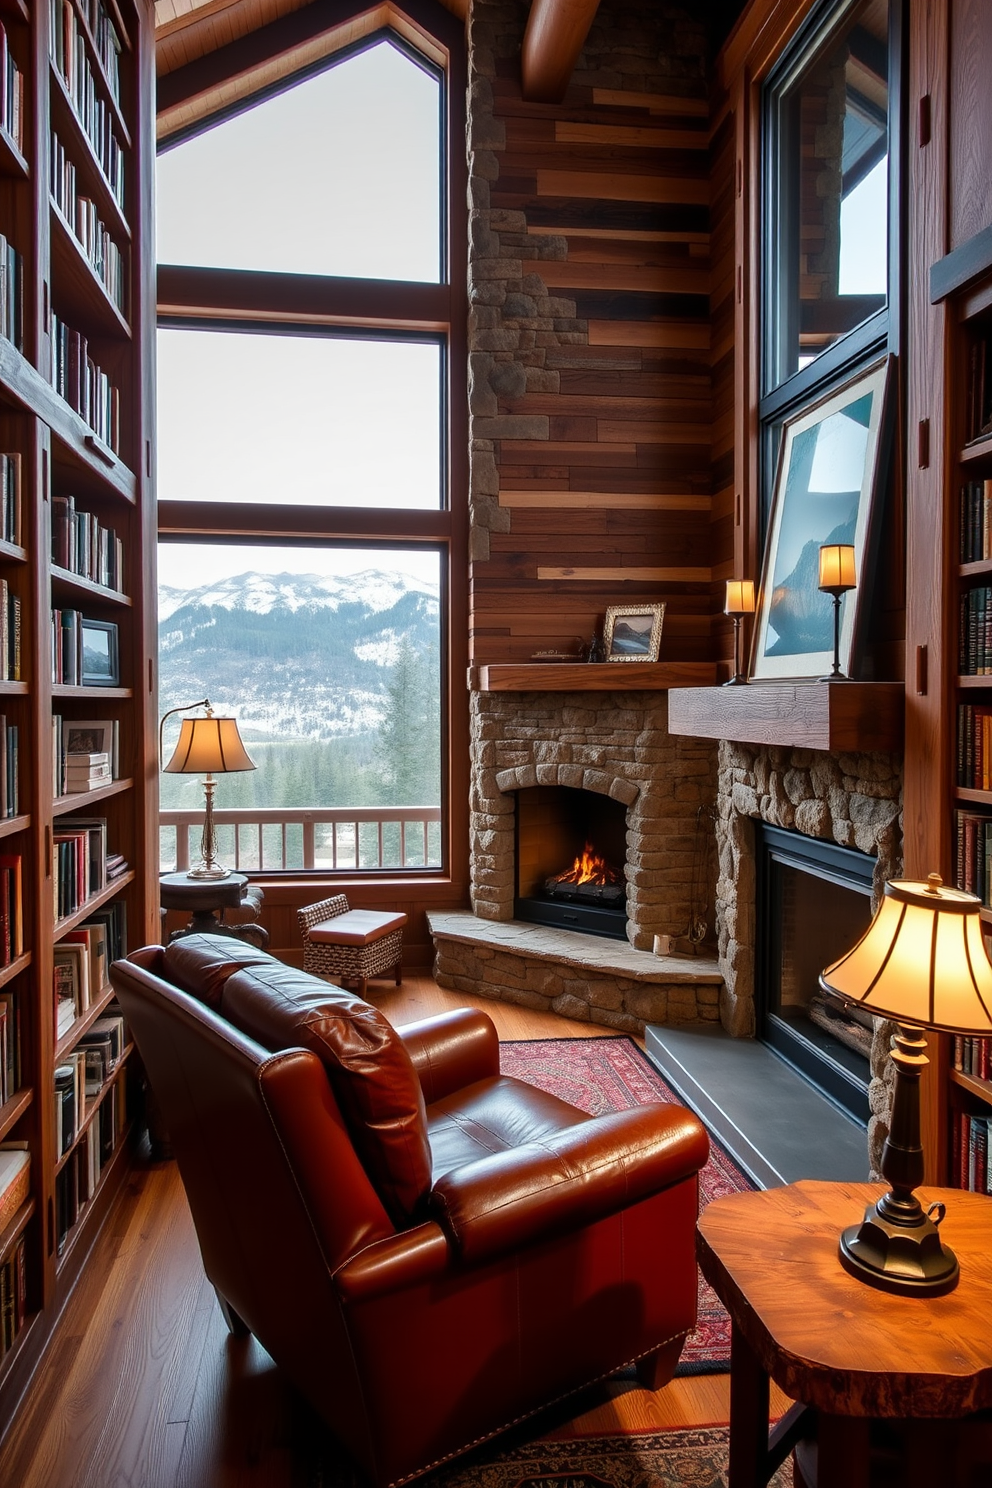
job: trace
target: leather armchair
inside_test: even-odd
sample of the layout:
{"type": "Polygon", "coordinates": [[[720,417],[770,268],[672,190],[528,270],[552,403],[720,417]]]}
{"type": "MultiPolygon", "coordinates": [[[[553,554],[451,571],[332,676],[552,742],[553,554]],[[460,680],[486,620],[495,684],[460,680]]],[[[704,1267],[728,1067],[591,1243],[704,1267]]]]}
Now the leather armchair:
{"type": "Polygon", "coordinates": [[[115,962],[110,974],[170,1132],[207,1270],[232,1329],[248,1327],[317,1410],[375,1488],[406,1482],[552,1401],[633,1362],[652,1389],[668,1381],[696,1315],[695,1229],[698,1170],[707,1157],[708,1138],[694,1115],[663,1104],[596,1118],[501,1072],[494,1026],[484,1013],[464,1009],[395,1030],[367,1003],[226,937],[193,936],[115,962]]]}

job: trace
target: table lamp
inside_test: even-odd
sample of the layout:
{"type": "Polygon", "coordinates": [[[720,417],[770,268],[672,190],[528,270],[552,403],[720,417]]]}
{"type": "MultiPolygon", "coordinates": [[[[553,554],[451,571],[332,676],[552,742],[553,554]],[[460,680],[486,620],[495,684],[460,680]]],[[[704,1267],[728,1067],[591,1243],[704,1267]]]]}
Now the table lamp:
{"type": "MultiPolygon", "coordinates": [[[[229,877],[231,870],[218,865],[215,854],[216,848],[213,814],[214,774],[251,770],[257,768],[246,752],[240,736],[236,719],[216,717],[208,699],[186,707],[206,707],[206,717],[183,718],[178,741],[169,762],[162,767],[165,773],[204,774],[205,815],[201,844],[201,863],[188,871],[190,879],[217,880],[229,877]]],[[[168,717],[187,708],[177,708],[165,713],[160,724],[160,761],[161,755],[162,726],[168,717]]]]}
{"type": "Polygon", "coordinates": [[[937,1296],[954,1289],[958,1278],[958,1260],[940,1238],[937,1229],[944,1216],[944,1204],[933,1204],[925,1213],[914,1192],[925,1176],[920,1129],[919,1077],[927,1064],[924,1028],[968,1035],[992,1035],[992,971],[982,937],[979,898],[944,886],[939,875],[933,872],[926,884],[899,880],[886,883],[882,903],[866,932],[853,948],[819,975],[821,988],[899,1025],[891,1056],[896,1072],[889,1132],[879,1167],[891,1190],[866,1210],[864,1221],[842,1232],[839,1258],[846,1269],[861,1280],[887,1291],[918,1296],[937,1296]]]}
{"type": "Polygon", "coordinates": [[[741,685],[747,683],[747,676],[743,673],[741,663],[740,638],[741,623],[744,615],[753,613],[755,609],[755,592],[753,580],[726,580],[724,613],[732,617],[734,626],[734,675],[725,685],[741,685]]]}
{"type": "Polygon", "coordinates": [[[834,655],[832,672],[829,677],[820,680],[849,680],[839,667],[840,614],[841,600],[843,594],[856,587],[854,555],[854,546],[849,544],[824,544],[819,547],[819,590],[833,596],[834,606],[834,655]]]}

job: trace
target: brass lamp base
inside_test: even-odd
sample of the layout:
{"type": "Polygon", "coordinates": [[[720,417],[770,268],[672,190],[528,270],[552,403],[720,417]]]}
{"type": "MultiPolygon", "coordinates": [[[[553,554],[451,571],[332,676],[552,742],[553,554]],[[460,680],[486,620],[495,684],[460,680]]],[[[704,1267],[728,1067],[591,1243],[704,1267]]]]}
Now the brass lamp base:
{"type": "Polygon", "coordinates": [[[187,878],[198,880],[220,880],[231,876],[232,870],[220,866],[216,864],[204,864],[204,865],[189,869],[187,873],[187,878]]]}
{"type": "Polygon", "coordinates": [[[884,1208],[888,1194],[876,1204],[868,1206],[862,1225],[850,1227],[841,1234],[838,1255],[845,1269],[860,1280],[887,1292],[917,1296],[941,1296],[955,1289],[959,1278],[959,1265],[955,1254],[941,1242],[936,1225],[917,1203],[918,1216],[907,1225],[885,1215],[884,1208]]]}

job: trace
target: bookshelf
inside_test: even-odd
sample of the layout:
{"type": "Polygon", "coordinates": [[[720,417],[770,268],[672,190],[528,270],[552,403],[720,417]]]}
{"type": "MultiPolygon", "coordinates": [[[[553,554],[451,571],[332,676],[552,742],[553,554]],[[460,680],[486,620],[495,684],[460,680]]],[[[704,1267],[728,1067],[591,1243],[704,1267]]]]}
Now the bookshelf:
{"type": "MultiPolygon", "coordinates": [[[[982,898],[987,943],[992,947],[992,254],[973,262],[971,276],[948,298],[946,385],[948,389],[948,501],[955,504],[953,564],[956,629],[949,639],[953,695],[948,713],[953,733],[951,851],[954,882],[982,898]]],[[[988,1192],[987,1123],[992,1116],[992,1083],[985,1040],[955,1039],[947,1063],[947,1174],[951,1183],[988,1192]]]]}
{"type": "Polygon", "coordinates": [[[30,1193],[0,1230],[0,1270],[20,1288],[15,1338],[0,1336],[0,1434],[38,1359],[129,1165],[134,1127],[136,1061],[125,1036],[110,1035],[114,1006],[97,960],[158,936],[157,839],[149,812],[155,781],[152,411],[154,308],[152,229],[154,47],[152,7],[144,0],[0,0],[0,65],[19,75],[16,109],[0,110],[0,756],[0,1025],[6,1017],[0,1139],[30,1152],[30,1193]],[[56,1111],[57,1089],[75,1080],[72,1126],[56,1111]],[[72,632],[52,617],[77,616],[72,632]],[[116,664],[104,673],[101,646],[116,664]]]}

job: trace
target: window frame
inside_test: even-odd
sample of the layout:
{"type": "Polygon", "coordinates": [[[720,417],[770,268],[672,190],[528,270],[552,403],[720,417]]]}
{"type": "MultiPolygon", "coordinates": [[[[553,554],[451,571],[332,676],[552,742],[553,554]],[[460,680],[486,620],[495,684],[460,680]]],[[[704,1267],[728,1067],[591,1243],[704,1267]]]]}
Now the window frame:
{"type": "Polygon", "coordinates": [[[342,885],[351,878],[366,883],[385,877],[465,884],[468,876],[468,711],[464,680],[468,661],[467,536],[468,522],[467,288],[456,267],[467,262],[467,214],[452,207],[466,200],[464,28],[437,0],[407,0],[403,10],[388,5],[386,24],[378,23],[357,41],[341,6],[313,5],[169,74],[159,84],[160,111],[174,118],[189,98],[195,118],[161,133],[167,148],[384,39],[438,76],[440,88],[440,281],[433,283],[158,264],[158,325],[175,329],[222,329],[432,341],[441,345],[441,500],[437,509],[371,508],[167,500],[158,501],[159,542],[255,543],[437,550],[440,564],[442,866],[438,869],[255,875],[283,885],[290,876],[342,885]],[[292,37],[303,62],[292,67],[292,48],[280,52],[276,32],[292,37]],[[253,88],[245,60],[246,48],[253,54],[260,82],[253,88]],[[278,61],[278,78],[268,76],[273,57],[278,61]],[[231,79],[238,79],[238,96],[231,102],[231,79]]]}

